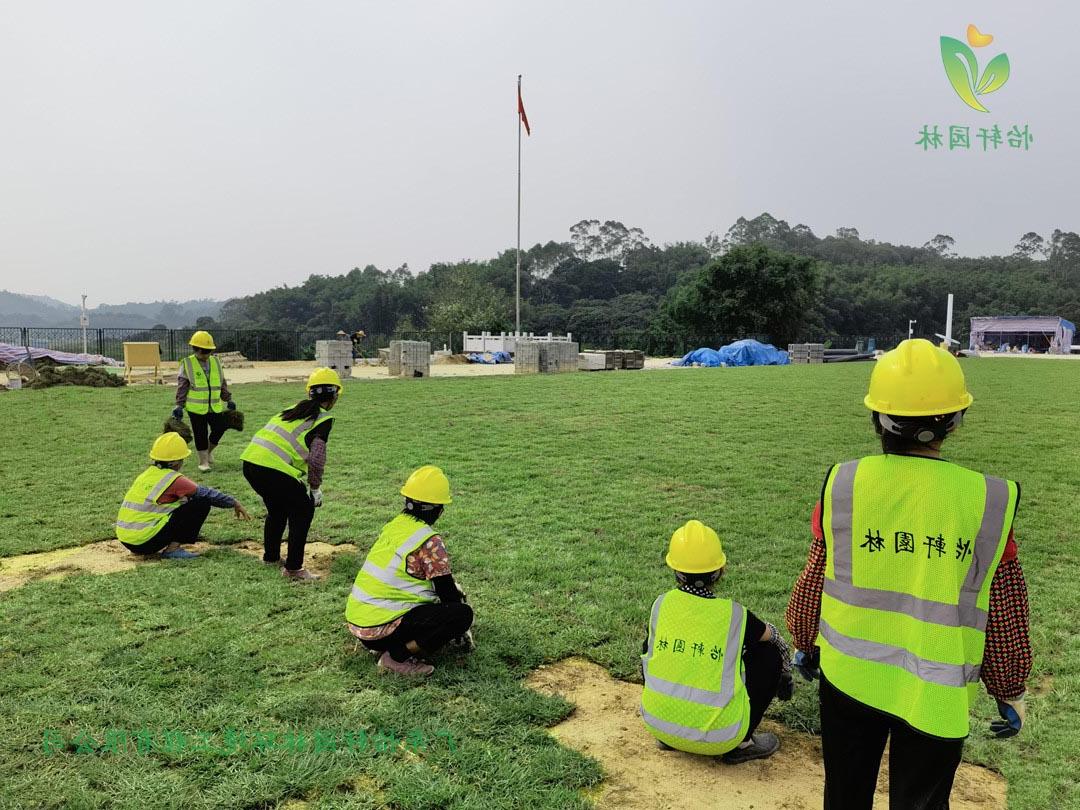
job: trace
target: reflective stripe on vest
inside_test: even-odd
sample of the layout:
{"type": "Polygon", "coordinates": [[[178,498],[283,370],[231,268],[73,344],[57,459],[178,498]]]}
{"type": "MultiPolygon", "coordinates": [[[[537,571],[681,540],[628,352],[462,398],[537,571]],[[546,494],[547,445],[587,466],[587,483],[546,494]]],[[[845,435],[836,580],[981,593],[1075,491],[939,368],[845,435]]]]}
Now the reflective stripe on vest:
{"type": "Polygon", "coordinates": [[[253,437],[241,455],[241,460],[282,471],[297,479],[301,479],[307,473],[309,453],[304,441],[307,434],[317,426],[333,417],[324,412],[313,419],[285,421],[279,415],[274,417],[261,429],[253,437]]]}
{"type": "Polygon", "coordinates": [[[370,627],[388,623],[420,604],[436,602],[438,598],[427,581],[412,577],[407,571],[407,558],[437,532],[433,528],[409,516],[400,515],[383,527],[380,537],[370,552],[351,589],[346,608],[346,620],[355,626],[370,627]],[[402,532],[408,532],[401,541],[402,532]]]}
{"type": "Polygon", "coordinates": [[[115,522],[118,539],[130,545],[140,545],[148,541],[158,534],[168,520],[170,514],[182,504],[180,500],[165,504],[158,504],[157,500],[180,475],[178,471],[152,466],[143,472],[135,481],[125,495],[115,522]]]}
{"type": "Polygon", "coordinates": [[[185,409],[191,413],[206,414],[211,410],[217,414],[225,410],[220,396],[222,377],[219,361],[212,354],[208,359],[209,379],[195,355],[188,355],[182,362],[190,386],[185,403],[185,409]]]}
{"type": "Polygon", "coordinates": [[[747,611],[740,604],[722,599],[708,599],[673,590],[657,598],[652,607],[646,651],[642,658],[642,669],[645,682],[640,711],[643,720],[652,734],[667,744],[684,751],[715,755],[731,750],[744,738],[749,720],[749,700],[745,689],[742,653],[747,611]],[[723,644],[722,662],[717,662],[717,643],[723,644]],[[664,657],[658,660],[658,648],[664,657]],[[717,632],[724,634],[718,642],[717,632]]]}
{"type": "Polygon", "coordinates": [[[822,518],[826,547],[826,566],[818,637],[822,669],[831,683],[853,699],[900,718],[918,730],[937,737],[961,738],[967,735],[969,706],[981,671],[990,584],[1005,546],[1017,502],[1017,485],[938,460],[882,454],[836,466],[826,481],[822,518]]]}

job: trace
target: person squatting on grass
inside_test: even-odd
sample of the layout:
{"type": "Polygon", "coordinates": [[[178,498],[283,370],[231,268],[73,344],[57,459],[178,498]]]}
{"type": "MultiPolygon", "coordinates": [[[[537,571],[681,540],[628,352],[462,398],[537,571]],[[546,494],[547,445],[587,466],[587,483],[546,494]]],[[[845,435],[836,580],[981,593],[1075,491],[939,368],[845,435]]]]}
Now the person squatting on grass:
{"type": "Polygon", "coordinates": [[[870,810],[882,755],[888,739],[890,805],[911,810],[946,808],[969,727],[969,711],[980,677],[996,701],[1002,720],[991,723],[991,732],[1000,739],[1018,734],[1025,720],[1024,692],[1032,661],[1026,587],[1012,528],[1020,492],[1015,482],[983,475],[941,459],[941,445],[973,401],[957,359],[925,340],[907,340],[876,362],[865,401],[884,453],[831,467],[812,519],[813,537],[806,566],[795,583],[785,617],[796,648],[796,668],[807,681],[819,677],[826,810],[870,810]]]}
{"type": "Polygon", "coordinates": [[[357,575],[348,598],[345,614],[349,630],[369,651],[382,653],[377,663],[378,669],[404,676],[421,677],[431,675],[435,668],[420,658],[435,653],[451,641],[468,651],[474,648],[471,631],[473,612],[453,577],[448,553],[443,539],[432,527],[451,501],[449,481],[440,468],[427,464],[413,472],[401,489],[405,502],[403,512],[385,525],[357,575]]]}
{"type": "Polygon", "coordinates": [[[149,453],[153,463],[138,476],[125,495],[115,525],[118,539],[132,552],[141,555],[158,554],[166,558],[191,558],[199,556],[180,548],[181,544],[195,541],[211,507],[232,508],[237,518],[246,520],[250,516],[233,497],[209,487],[199,485],[179,473],[184,461],[191,453],[182,437],[173,431],[157,437],[149,453]]]}
{"type": "Polygon", "coordinates": [[[222,411],[236,409],[219,361],[212,353],[217,348],[210,333],[201,330],[195,332],[188,341],[194,352],[179,362],[175,406],[171,416],[180,420],[186,410],[191,423],[194,442],[199,458],[198,470],[209,471],[213,462],[213,453],[227,428],[227,422],[222,411]]]}
{"type": "Polygon", "coordinates": [[[774,626],[763,622],[739,603],[715,595],[715,584],[725,572],[726,557],[716,531],[693,519],[673,533],[665,562],[674,570],[678,587],[659,596],[654,602],[642,656],[643,691],[640,711],[646,727],[662,748],[720,757],[730,765],[771,756],[779,747],[779,739],[770,732],[754,733],[774,696],[788,701],[794,692],[788,648],[774,626]]]}
{"type": "Polygon", "coordinates": [[[287,557],[282,572],[284,577],[297,581],[311,581],[319,578],[303,568],[305,547],[315,508],[322,505],[321,483],[326,461],[326,448],[333,421],[328,412],[335,406],[342,389],[342,383],[336,371],[322,366],[311,373],[307,382],[308,398],[275,416],[255,434],[241,455],[244,477],[262,499],[267,510],[263,533],[264,547],[263,562],[269,565],[281,564],[280,552],[286,525],[289,532],[287,557]]]}

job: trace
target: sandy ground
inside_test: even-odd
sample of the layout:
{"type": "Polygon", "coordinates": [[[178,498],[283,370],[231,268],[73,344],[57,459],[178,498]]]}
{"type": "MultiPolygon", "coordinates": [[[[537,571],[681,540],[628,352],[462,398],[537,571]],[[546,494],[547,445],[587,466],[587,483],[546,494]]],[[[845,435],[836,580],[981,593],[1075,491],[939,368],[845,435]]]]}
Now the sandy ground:
{"type": "MultiPolygon", "coordinates": [[[[156,558],[144,559],[130,552],[115,539],[78,547],[40,553],[0,558],[0,593],[34,581],[58,579],[74,573],[104,574],[131,569],[141,565],[153,565],[163,562],[156,558]]],[[[320,542],[309,542],[305,549],[305,568],[317,574],[328,574],[333,556],[343,553],[356,553],[356,547],[351,544],[332,545],[320,542]]],[[[262,547],[258,542],[246,541],[237,544],[225,545],[212,545],[202,542],[183,546],[190,551],[198,552],[213,549],[232,549],[246,555],[261,559],[262,547]]]]}
{"type": "MultiPolygon", "coordinates": [[[[730,767],[711,758],[658,749],[637,714],[642,686],[613,679],[602,667],[576,657],[536,670],[525,684],[542,693],[562,695],[577,706],[572,716],[549,730],[560,742],[600,761],[606,774],[596,806],[624,810],[815,810],[821,806],[824,776],[819,738],[793,731],[767,720],[761,727],[780,736],[781,748],[772,758],[730,767]]],[[[963,763],[957,774],[950,803],[954,810],[993,810],[1006,808],[1006,783],[999,774],[963,763]]],[[[879,781],[876,805],[888,807],[887,781],[884,775],[879,781]]]]}
{"type": "MultiPolygon", "coordinates": [[[[238,384],[256,382],[303,382],[315,367],[314,361],[284,361],[280,362],[259,362],[248,368],[225,368],[224,373],[229,384],[238,384]]],[[[514,364],[491,365],[451,362],[447,363],[432,363],[431,368],[431,377],[441,377],[482,376],[514,374],[514,364]]],[[[386,366],[357,365],[353,367],[351,380],[391,380],[386,366]]],[[[645,370],[679,368],[669,365],[674,358],[645,358],[645,370]]],[[[175,384],[177,368],[176,362],[162,363],[162,373],[166,384],[175,384]]],[[[151,382],[142,377],[131,382],[151,382]]]]}

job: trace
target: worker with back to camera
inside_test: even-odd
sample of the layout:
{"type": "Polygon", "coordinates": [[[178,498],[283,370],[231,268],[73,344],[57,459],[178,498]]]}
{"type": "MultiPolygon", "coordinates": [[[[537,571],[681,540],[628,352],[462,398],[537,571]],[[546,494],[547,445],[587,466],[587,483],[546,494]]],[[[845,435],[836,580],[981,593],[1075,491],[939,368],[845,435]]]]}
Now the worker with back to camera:
{"type": "Polygon", "coordinates": [[[173,431],[158,436],[150,451],[151,465],[138,476],[125,495],[115,523],[117,538],[133,553],[145,556],[157,554],[165,558],[187,559],[200,556],[181,548],[181,544],[195,542],[212,506],[233,509],[237,518],[245,520],[250,517],[235,498],[212,488],[200,485],[180,474],[184,459],[191,453],[182,437],[173,431]]]}
{"type": "Polygon", "coordinates": [[[286,525],[289,531],[287,557],[281,571],[284,577],[297,581],[311,581],[319,579],[303,567],[305,547],[315,508],[322,506],[321,486],[326,463],[326,448],[333,422],[329,411],[336,405],[342,389],[341,379],[334,369],[323,367],[314,370],[307,380],[307,398],[275,416],[255,434],[241,455],[244,477],[263,500],[267,510],[263,535],[264,545],[263,562],[269,565],[281,564],[280,552],[286,525]]]}
{"type": "Polygon", "coordinates": [[[213,453],[227,428],[224,410],[236,410],[236,405],[229,390],[220,362],[213,354],[216,348],[213,338],[208,331],[198,330],[188,340],[194,352],[182,359],[179,364],[175,405],[172,416],[179,420],[186,411],[190,419],[194,441],[199,459],[198,470],[209,471],[213,463],[213,453]]]}
{"type": "Polygon", "coordinates": [[[794,692],[787,646],[773,625],[763,622],[739,603],[714,594],[715,584],[725,572],[727,559],[716,531],[693,519],[673,533],[665,563],[674,570],[678,587],[658,596],[653,605],[642,657],[643,691],[640,711],[646,727],[661,747],[717,757],[730,765],[771,756],[780,747],[777,736],[768,732],[754,733],[774,696],[788,701],[794,692]]]}
{"type": "Polygon", "coordinates": [[[787,610],[787,623],[797,649],[795,667],[807,679],[819,678],[826,808],[871,809],[883,752],[888,740],[890,805],[896,808],[946,808],[969,728],[969,713],[981,677],[1002,718],[989,726],[996,738],[1017,735],[1025,720],[1024,692],[1031,665],[1026,587],[1011,529],[1020,494],[1017,483],[972,471],[941,458],[942,441],[958,427],[973,400],[956,357],[925,340],[908,339],[876,361],[864,401],[884,452],[831,467],[812,519],[813,538],[806,567],[797,579],[787,610]]]}
{"type": "Polygon", "coordinates": [[[432,674],[434,667],[421,658],[434,654],[450,642],[466,650],[474,649],[471,631],[473,612],[453,576],[444,540],[433,527],[451,500],[449,481],[440,468],[428,464],[413,472],[400,491],[405,499],[403,511],[384,526],[355,580],[348,598],[345,614],[350,632],[370,651],[381,654],[377,665],[379,670],[407,677],[424,677],[432,674]]]}

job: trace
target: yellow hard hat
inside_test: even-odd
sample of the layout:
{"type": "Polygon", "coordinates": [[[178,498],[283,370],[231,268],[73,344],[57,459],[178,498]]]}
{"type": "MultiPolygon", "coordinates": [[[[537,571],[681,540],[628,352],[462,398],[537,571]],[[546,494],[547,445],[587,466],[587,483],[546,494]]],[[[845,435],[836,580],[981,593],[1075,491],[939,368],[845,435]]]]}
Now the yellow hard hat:
{"type": "Polygon", "coordinates": [[[323,385],[333,385],[341,389],[342,385],[340,377],[336,371],[328,367],[319,367],[314,370],[309,377],[307,383],[307,390],[310,391],[314,386],[323,385]]]}
{"type": "Polygon", "coordinates": [[[167,432],[158,437],[153,444],[149,454],[151,459],[156,461],[171,462],[186,458],[191,452],[183,438],[177,432],[167,432]]]}
{"type": "Polygon", "coordinates": [[[208,350],[215,350],[216,346],[210,333],[204,330],[199,330],[194,333],[189,340],[189,344],[193,347],[208,350]]]}
{"type": "Polygon", "coordinates": [[[963,372],[958,361],[952,354],[924,339],[907,339],[878,359],[873,370],[864,404],[870,410],[893,416],[932,416],[958,412],[969,407],[974,399],[967,390],[963,372]]]}
{"type": "Polygon", "coordinates": [[[672,534],[666,559],[667,565],[674,570],[689,573],[709,573],[723,568],[727,562],[720,539],[715,531],[698,520],[690,520],[672,534]]]}
{"type": "Polygon", "coordinates": [[[425,465],[414,471],[409,477],[401,489],[400,494],[412,500],[434,504],[448,504],[452,502],[448,478],[439,467],[431,465],[425,465]]]}

